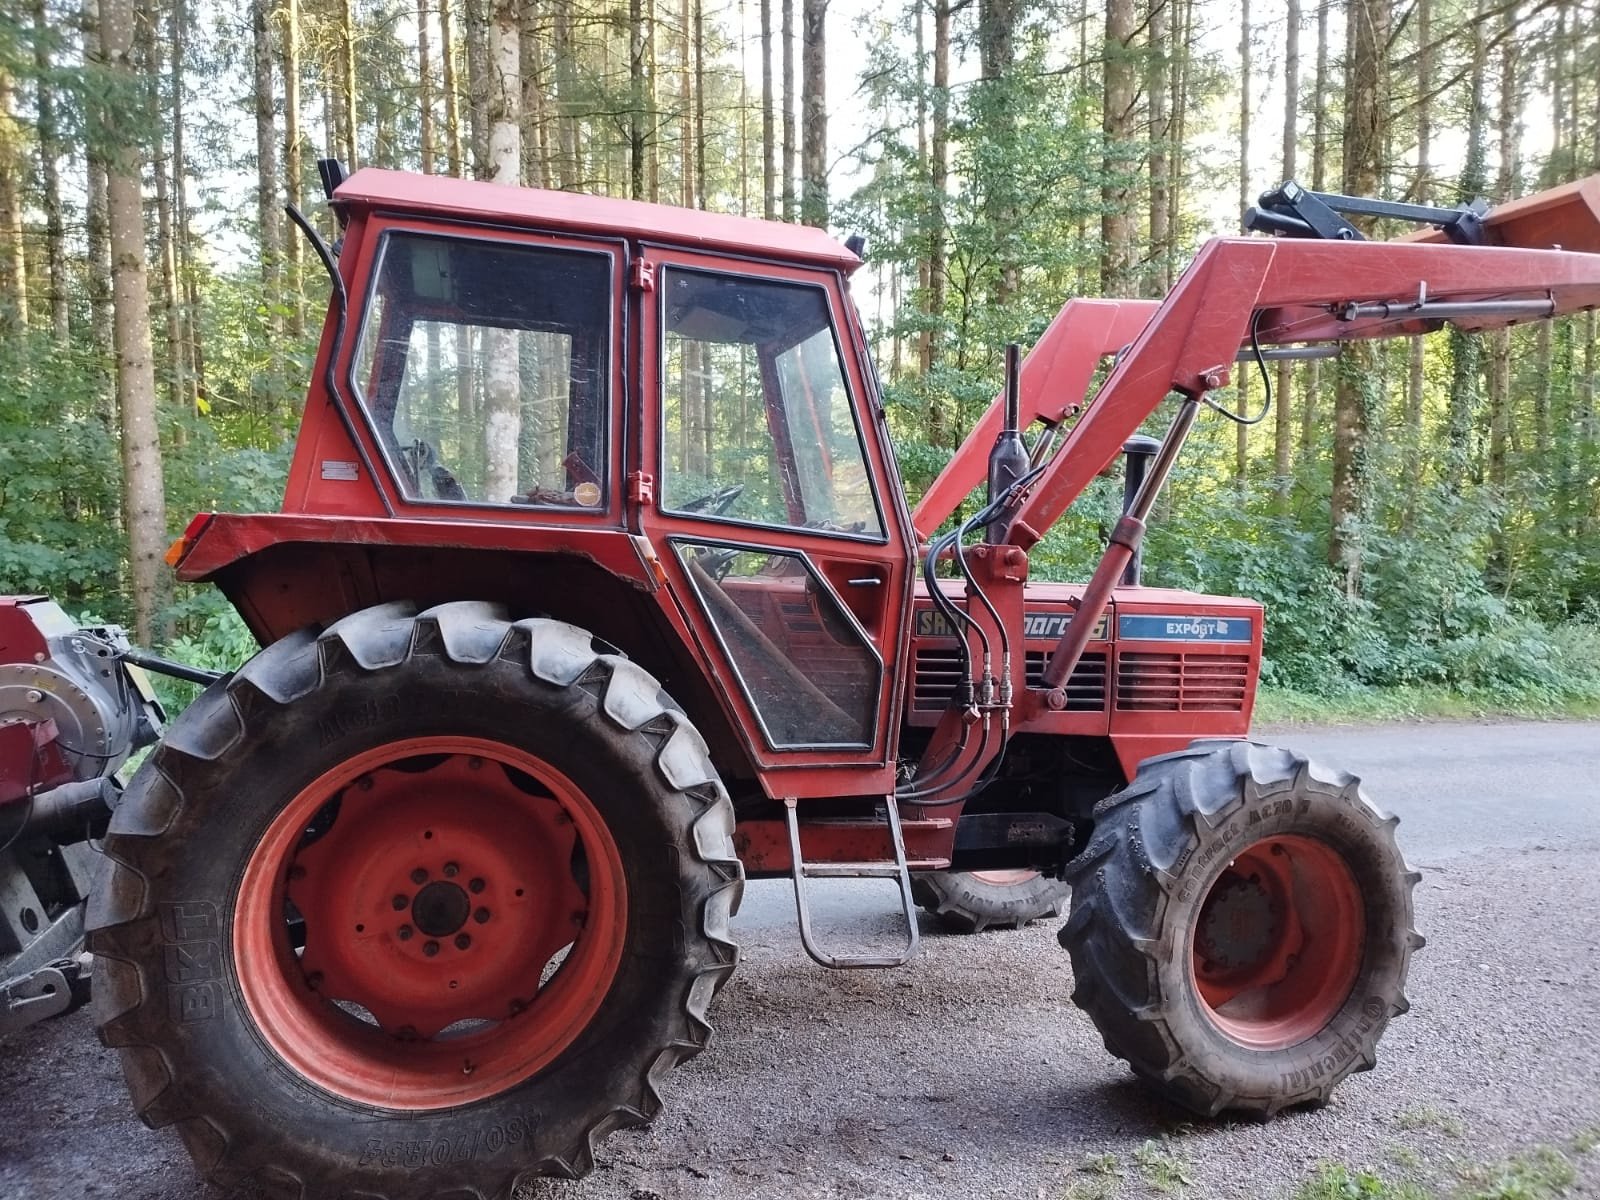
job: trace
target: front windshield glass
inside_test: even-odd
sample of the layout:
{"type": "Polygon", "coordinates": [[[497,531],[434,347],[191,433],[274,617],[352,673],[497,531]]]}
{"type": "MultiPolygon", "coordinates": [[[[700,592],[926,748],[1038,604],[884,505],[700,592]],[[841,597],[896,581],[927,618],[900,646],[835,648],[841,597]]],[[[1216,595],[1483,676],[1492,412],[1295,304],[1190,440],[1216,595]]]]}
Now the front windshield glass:
{"type": "Polygon", "coordinates": [[[606,419],[612,264],[605,254],[484,240],[392,233],[385,238],[354,367],[354,382],[407,499],[501,505],[603,506],[607,492],[606,419]]]}
{"type": "Polygon", "coordinates": [[[824,292],[818,287],[668,268],[663,274],[665,314],[662,368],[662,504],[670,511],[748,522],[881,537],[883,530],[824,292]]]}

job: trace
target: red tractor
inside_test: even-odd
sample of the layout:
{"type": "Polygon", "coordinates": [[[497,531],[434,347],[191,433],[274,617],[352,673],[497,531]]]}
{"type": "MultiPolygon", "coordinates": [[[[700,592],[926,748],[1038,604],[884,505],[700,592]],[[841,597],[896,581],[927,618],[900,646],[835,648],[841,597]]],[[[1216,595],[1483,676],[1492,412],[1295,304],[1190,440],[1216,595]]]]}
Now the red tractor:
{"type": "Polygon", "coordinates": [[[1376,1041],[1405,1004],[1414,882],[1384,818],[1351,776],[1246,739],[1261,658],[1263,610],[1255,601],[1143,587],[1137,561],[1144,524],[1194,421],[1239,363],[1328,351],[1337,342],[1556,316],[1600,304],[1600,180],[1486,211],[1375,204],[1284,186],[1252,218],[1270,237],[1210,241],[1164,301],[1072,301],[913,513],[897,477],[880,390],[847,284],[860,250],[812,229],[635,203],[323,164],[342,240],[320,250],[334,289],[281,514],[197,516],[169,555],[181,578],[220,587],[264,648],[177,719],[115,807],[87,917],[99,1024],[149,1125],[175,1125],[205,1176],[307,1195],[507,1197],[524,1176],[585,1174],[604,1135],[653,1117],[665,1072],[707,1045],[711,1002],[738,962],[730,927],[746,876],[792,877],[806,950],[827,967],[896,966],[917,947],[916,881],[953,870],[1069,883],[1072,991],[1115,1053],[1168,1098],[1203,1114],[1321,1103],[1348,1073],[1373,1066],[1376,1041]],[[1029,548],[1127,448],[1128,503],[1088,584],[1029,584],[1029,548]],[[868,957],[820,946],[808,918],[808,888],[833,876],[895,880],[907,919],[904,942],[868,957]],[[1405,242],[1364,241],[1345,217],[1371,212],[1432,227],[1405,242]],[[1131,440],[1172,395],[1170,426],[1160,442],[1131,440]]]}

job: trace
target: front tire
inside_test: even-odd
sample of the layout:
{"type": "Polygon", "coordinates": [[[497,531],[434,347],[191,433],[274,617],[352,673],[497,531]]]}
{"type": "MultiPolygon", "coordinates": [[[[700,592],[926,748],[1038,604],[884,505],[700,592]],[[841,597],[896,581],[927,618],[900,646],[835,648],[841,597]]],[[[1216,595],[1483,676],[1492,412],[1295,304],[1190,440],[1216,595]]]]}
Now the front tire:
{"type": "Polygon", "coordinates": [[[1268,1116],[1289,1105],[1323,1103],[1347,1074],[1374,1066],[1376,1045],[1391,1017],[1408,1011],[1403,991],[1412,952],[1424,943],[1413,927],[1412,889],[1419,876],[1408,868],[1392,836],[1396,820],[1381,816],[1354,779],[1281,749],[1243,742],[1209,742],[1144,762],[1129,787],[1101,802],[1089,846],[1068,868],[1074,905],[1059,940],[1070,951],[1076,983],[1073,999],[1094,1021],[1110,1050],[1165,1096],[1205,1116],[1232,1109],[1268,1116]]]}
{"type": "Polygon", "coordinates": [[[546,619],[509,622],[485,604],[451,603],[420,614],[390,604],[278,642],[192,704],[136,778],[114,816],[89,921],[101,1039],[118,1048],[138,1112],[151,1126],[176,1125],[203,1175],[223,1184],[251,1181],[297,1199],[343,1190],[394,1200],[444,1195],[500,1200],[527,1174],[584,1175],[603,1136],[656,1115],[660,1077],[709,1041],[708,1005],[737,962],[727,928],[743,882],[731,839],[733,812],[698,735],[649,675],[575,627],[546,619]]]}

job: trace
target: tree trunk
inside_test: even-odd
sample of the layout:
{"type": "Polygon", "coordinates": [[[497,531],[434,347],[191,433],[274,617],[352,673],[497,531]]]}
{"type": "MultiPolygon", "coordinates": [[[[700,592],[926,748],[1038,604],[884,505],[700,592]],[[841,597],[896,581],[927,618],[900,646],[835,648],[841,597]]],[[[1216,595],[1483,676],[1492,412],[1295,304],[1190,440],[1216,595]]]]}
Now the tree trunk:
{"type": "MultiPolygon", "coordinates": [[[[1517,19],[1516,4],[1504,12],[1500,50],[1501,62],[1497,138],[1500,164],[1495,186],[1498,197],[1510,199],[1516,192],[1520,172],[1518,135],[1522,98],[1518,74],[1520,49],[1513,34],[1517,19]]],[[[1492,486],[1502,495],[1506,482],[1506,442],[1512,423],[1511,367],[1512,336],[1509,330],[1498,330],[1488,336],[1487,404],[1489,409],[1490,439],[1488,474],[1492,486]]],[[[1535,389],[1536,460],[1540,471],[1548,474],[1549,322],[1539,322],[1540,367],[1535,389]]],[[[1509,575],[1510,547],[1504,524],[1497,522],[1490,530],[1491,548],[1485,574],[1498,583],[1509,575]]]]}
{"type": "Polygon", "coordinates": [[[776,186],[777,182],[776,139],[773,80],[772,47],[772,0],[760,0],[760,31],[762,98],[762,210],[764,219],[773,220],[777,214],[776,186]]]}
{"type": "MultiPolygon", "coordinates": [[[[107,167],[104,140],[96,127],[86,141],[87,177],[86,228],[89,252],[89,292],[91,312],[92,350],[100,366],[102,385],[110,382],[105,356],[111,352],[114,340],[114,327],[112,303],[112,264],[107,217],[107,167]]],[[[99,7],[95,0],[86,0],[84,8],[85,59],[102,63],[99,7]]],[[[114,388],[102,386],[96,415],[108,431],[115,426],[114,388]]]]}
{"type": "Polygon", "coordinates": [[[494,176],[489,143],[491,93],[499,86],[491,77],[488,0],[464,0],[464,13],[468,94],[468,124],[474,178],[488,179],[494,176]]]}
{"type": "Polygon", "coordinates": [[[801,171],[801,221],[809,225],[825,228],[829,213],[827,154],[827,120],[825,78],[825,43],[827,0],[802,0],[802,111],[803,137],[801,171]]]}
{"type": "Polygon", "coordinates": [[[13,81],[5,64],[0,62],[0,328],[14,336],[20,345],[27,329],[29,319],[27,266],[23,216],[27,166],[20,125],[13,115],[14,93],[13,81]]]}
{"type": "Polygon", "coordinates": [[[45,222],[47,286],[52,335],[58,346],[66,346],[70,338],[69,297],[60,170],[61,146],[55,111],[55,86],[49,78],[51,67],[51,37],[44,0],[34,0],[33,10],[36,81],[36,108],[45,222]]]}
{"type": "MultiPolygon", "coordinates": [[[[1297,147],[1299,106],[1299,42],[1301,11],[1299,0],[1285,0],[1284,78],[1285,105],[1280,158],[1280,173],[1283,180],[1293,179],[1297,169],[1297,147]]],[[[1285,361],[1278,365],[1275,391],[1274,466],[1276,505],[1279,512],[1287,512],[1291,483],[1291,460],[1294,428],[1291,398],[1291,389],[1294,376],[1291,363],[1285,361]]]]}
{"type": "Polygon", "coordinates": [[[185,125],[185,73],[188,18],[185,0],[173,0],[169,12],[169,45],[172,67],[172,172],[177,244],[176,258],[181,305],[182,364],[187,387],[185,402],[191,411],[198,412],[201,399],[206,396],[204,350],[201,339],[200,306],[197,272],[193,263],[194,244],[187,193],[187,162],[184,139],[185,125]]]}
{"type": "Polygon", "coordinates": [[[1169,56],[1168,82],[1170,89],[1167,173],[1167,213],[1165,223],[1165,235],[1168,252],[1162,265],[1162,284],[1169,290],[1174,281],[1176,244],[1179,236],[1183,192],[1188,104],[1187,88],[1189,71],[1193,16],[1193,0],[1167,0],[1173,7],[1171,50],[1169,56]]]}
{"type": "MultiPolygon", "coordinates": [[[[300,0],[283,0],[284,158],[284,200],[298,209],[303,206],[301,185],[303,169],[300,116],[300,0]]],[[[302,268],[302,242],[298,230],[290,229],[285,240],[285,252],[288,334],[296,343],[303,336],[305,319],[302,268]]]]}
{"type": "MultiPolygon", "coordinates": [[[[979,22],[978,37],[982,75],[974,103],[981,109],[985,135],[1003,145],[1016,146],[1016,103],[1012,92],[1015,61],[1015,36],[1025,0],[979,0],[979,22]]],[[[993,290],[993,301],[1000,306],[1009,303],[1020,287],[1020,264],[1016,259],[1014,234],[1019,220],[1019,196],[1012,176],[1003,173],[983,181],[984,210],[997,244],[998,279],[993,290]]],[[[1124,214],[1131,230],[1133,219],[1131,213],[1124,214]]]]}
{"type": "Polygon", "coordinates": [[[525,185],[544,188],[550,185],[549,171],[550,159],[545,146],[548,129],[544,104],[542,37],[539,0],[520,0],[519,26],[520,30],[520,46],[522,153],[522,177],[525,185]]]}
{"type": "Polygon", "coordinates": [[[339,16],[340,20],[339,61],[343,79],[342,100],[344,163],[352,171],[360,165],[357,142],[357,101],[355,55],[355,0],[340,0],[339,16]]]}
{"type": "Polygon", "coordinates": [[[425,174],[433,174],[435,163],[435,134],[433,104],[433,76],[429,26],[431,7],[430,0],[416,0],[419,113],[419,155],[421,172],[425,174]]]}
{"type": "Polygon", "coordinates": [[[629,0],[629,69],[630,95],[628,128],[629,150],[629,195],[637,201],[647,197],[647,98],[654,84],[648,79],[647,34],[647,7],[649,0],[629,0]]]}
{"type": "MultiPolygon", "coordinates": [[[[952,11],[950,0],[934,0],[935,30],[930,152],[930,187],[928,271],[928,328],[924,336],[922,370],[925,377],[938,364],[941,351],[940,334],[947,294],[947,256],[946,205],[948,186],[949,107],[952,11]]],[[[930,398],[929,438],[936,447],[950,444],[950,434],[943,407],[930,398]]]]}
{"type": "Polygon", "coordinates": [[[1134,131],[1137,78],[1132,44],[1137,26],[1134,0],[1106,0],[1103,94],[1104,173],[1101,185],[1101,289],[1106,296],[1127,295],[1134,254],[1134,222],[1130,199],[1136,170],[1130,154],[1134,131]]]}
{"type": "Polygon", "coordinates": [[[574,51],[572,34],[572,0],[553,0],[553,49],[556,93],[558,158],[557,185],[565,190],[579,188],[581,176],[579,147],[574,109],[577,86],[574,70],[574,51]]]}
{"type": "Polygon", "coordinates": [[[276,429],[281,388],[280,372],[283,335],[281,312],[280,271],[283,244],[278,216],[280,203],[277,169],[277,141],[274,108],[273,54],[270,0],[252,0],[252,18],[254,61],[254,103],[258,167],[257,200],[261,285],[264,311],[264,335],[268,367],[266,373],[266,395],[257,399],[270,428],[276,429]]]}
{"type": "Polygon", "coordinates": [[[1169,166],[1168,141],[1171,132],[1168,111],[1167,77],[1170,58],[1170,0],[1147,0],[1146,17],[1148,40],[1145,87],[1149,100],[1149,168],[1150,184],[1149,207],[1149,269],[1145,291],[1146,295],[1159,298],[1169,288],[1172,252],[1169,221],[1169,166]]]}
{"type": "MultiPolygon", "coordinates": [[[[155,382],[151,358],[148,298],[145,273],[140,148],[136,138],[125,137],[108,149],[107,210],[113,269],[114,337],[123,481],[123,499],[134,600],[136,640],[147,646],[155,642],[157,617],[162,604],[163,552],[167,538],[162,464],[156,417],[155,382]]],[[[116,94],[129,103],[139,94],[132,58],[134,14],[132,0],[102,0],[100,14],[102,49],[109,76],[121,83],[116,94]]],[[[126,112],[105,112],[101,122],[102,131],[142,127],[138,121],[128,121],[126,112]]]]}
{"type": "MultiPolygon", "coordinates": [[[[1471,430],[1478,405],[1480,367],[1482,348],[1479,338],[1452,327],[1448,335],[1451,377],[1446,436],[1447,459],[1445,477],[1452,489],[1459,489],[1465,477],[1469,457],[1471,430]]],[[[1459,193],[1469,197],[1483,194],[1487,189],[1487,107],[1485,89],[1487,62],[1487,41],[1483,25],[1488,0],[1478,0],[1478,18],[1471,22],[1471,67],[1466,89],[1468,120],[1466,158],[1458,183],[1459,193]]],[[[1484,335],[1491,345],[1500,333],[1484,335]]]]}
{"type": "MultiPolygon", "coordinates": [[[[486,407],[484,428],[487,496],[503,502],[520,492],[520,445],[522,433],[520,357],[519,335],[515,330],[493,329],[486,331],[486,407]]],[[[489,94],[488,157],[491,181],[506,186],[518,186],[521,163],[520,82],[521,44],[518,0],[494,0],[489,16],[488,61],[492,86],[489,94]]]]}
{"type": "Polygon", "coordinates": [[[796,203],[795,182],[797,146],[796,142],[793,38],[794,0],[781,0],[781,85],[783,108],[781,127],[782,146],[781,151],[783,179],[781,193],[782,220],[790,223],[796,219],[796,203]]]}
{"type": "Polygon", "coordinates": [[[448,169],[451,176],[461,177],[463,170],[463,150],[461,134],[459,95],[456,68],[456,44],[452,30],[451,0],[439,0],[438,9],[442,75],[442,85],[444,93],[445,127],[448,169]]]}
{"type": "MultiPolygon", "coordinates": [[[[1381,390],[1378,352],[1371,343],[1360,342],[1348,345],[1341,351],[1335,400],[1335,425],[1329,555],[1348,595],[1358,595],[1362,562],[1362,525],[1367,515],[1369,499],[1367,436],[1381,390]]],[[[1382,169],[1388,111],[1387,60],[1390,8],[1386,0],[1353,0],[1349,3],[1343,141],[1343,191],[1359,196],[1374,195],[1382,169]]]]}
{"type": "Polygon", "coordinates": [[[159,266],[158,294],[166,341],[165,370],[158,373],[164,380],[168,402],[174,410],[178,408],[183,386],[179,361],[178,304],[174,253],[175,239],[168,157],[165,153],[163,133],[166,123],[163,117],[160,90],[162,63],[158,57],[153,12],[135,17],[135,43],[139,70],[146,82],[145,108],[154,118],[150,133],[150,174],[153,179],[157,230],[154,248],[159,266]]]}
{"type": "MultiPolygon", "coordinates": [[[[1430,203],[1432,198],[1429,161],[1431,152],[1432,108],[1430,97],[1432,87],[1431,0],[1416,0],[1415,15],[1418,42],[1416,83],[1418,100],[1416,108],[1418,156],[1416,175],[1413,184],[1413,197],[1417,203],[1430,203]]],[[[1408,445],[1414,448],[1421,448],[1425,386],[1424,365],[1425,341],[1420,337],[1410,339],[1405,424],[1408,445]]],[[[1420,480],[1419,471],[1409,474],[1405,484],[1408,496],[1414,495],[1420,480]]],[[[1406,513],[1409,522],[1412,505],[1408,497],[1406,513]]]]}

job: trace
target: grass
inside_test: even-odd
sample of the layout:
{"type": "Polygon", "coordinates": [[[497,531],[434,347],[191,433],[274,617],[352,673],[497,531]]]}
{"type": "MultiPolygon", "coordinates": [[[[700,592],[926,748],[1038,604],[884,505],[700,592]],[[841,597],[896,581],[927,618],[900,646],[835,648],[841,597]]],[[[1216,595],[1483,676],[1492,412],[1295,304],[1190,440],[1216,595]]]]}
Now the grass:
{"type": "Polygon", "coordinates": [[[1395,1118],[1396,1127],[1406,1132],[1433,1129],[1453,1138],[1462,1138],[1466,1131],[1464,1123],[1457,1117],[1430,1106],[1424,1106],[1401,1110],[1395,1118]]]}
{"type": "MultiPolygon", "coordinates": [[[[1577,1180],[1576,1159],[1600,1147],[1600,1126],[1576,1133],[1564,1149],[1543,1144],[1494,1163],[1460,1167],[1456,1186],[1437,1192],[1410,1178],[1390,1179],[1373,1172],[1330,1162],[1321,1163],[1293,1194],[1293,1200],[1561,1200],[1577,1180]]],[[[1435,1109],[1414,1110],[1418,1123],[1407,1126],[1402,1113],[1402,1128],[1441,1128],[1435,1109]]],[[[1414,1172],[1418,1163],[1414,1158],[1401,1164],[1408,1174],[1414,1172]]],[[[1453,1118],[1445,1118],[1448,1123],[1460,1126],[1453,1118]]]]}
{"type": "Polygon", "coordinates": [[[1133,1152],[1134,1161],[1144,1182],[1153,1189],[1164,1194],[1179,1195],[1192,1183],[1187,1160],[1171,1151],[1155,1140],[1148,1140],[1133,1152]]]}
{"type": "Polygon", "coordinates": [[[1428,1200],[1428,1193],[1410,1181],[1390,1182],[1369,1171],[1354,1171],[1340,1164],[1324,1163],[1319,1165],[1310,1178],[1306,1180],[1294,1194],[1294,1200],[1428,1200]]]}
{"type": "Polygon", "coordinates": [[[1541,1146],[1492,1166],[1468,1169],[1462,1177],[1468,1188],[1466,1200],[1559,1200],[1576,1180],[1576,1170],[1570,1158],[1553,1147],[1541,1146]]]}
{"type": "Polygon", "coordinates": [[[1489,718],[1554,719],[1600,718],[1600,701],[1586,700],[1554,701],[1543,697],[1466,695],[1441,688],[1413,687],[1386,689],[1354,689],[1329,696],[1263,686],[1255,710],[1255,721],[1266,724],[1294,725],[1333,722],[1378,722],[1402,720],[1443,719],[1467,720],[1489,718]]]}

